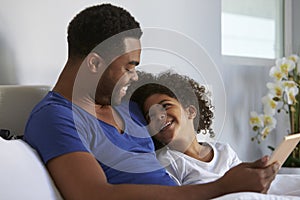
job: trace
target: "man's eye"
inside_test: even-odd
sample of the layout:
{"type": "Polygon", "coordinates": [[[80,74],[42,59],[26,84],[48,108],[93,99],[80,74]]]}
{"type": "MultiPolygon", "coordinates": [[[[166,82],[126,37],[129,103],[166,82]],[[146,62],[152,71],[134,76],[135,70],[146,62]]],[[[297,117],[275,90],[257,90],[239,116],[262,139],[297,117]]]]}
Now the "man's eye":
{"type": "Polygon", "coordinates": [[[129,69],[130,68],[126,68],[126,71],[129,73],[133,73],[135,70],[135,68],[129,69]]]}

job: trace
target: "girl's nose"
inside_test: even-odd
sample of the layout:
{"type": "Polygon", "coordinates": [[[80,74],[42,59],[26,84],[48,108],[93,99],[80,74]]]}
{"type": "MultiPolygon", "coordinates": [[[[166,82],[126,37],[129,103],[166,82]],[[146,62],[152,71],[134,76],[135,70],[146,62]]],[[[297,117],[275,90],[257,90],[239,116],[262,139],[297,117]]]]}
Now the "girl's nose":
{"type": "Polygon", "coordinates": [[[165,109],[160,105],[158,104],[156,104],[152,106],[151,107],[149,110],[149,114],[151,122],[152,121],[158,121],[165,120],[167,118],[167,114],[165,109]]]}
{"type": "Polygon", "coordinates": [[[159,118],[161,120],[165,119],[166,117],[166,113],[164,112],[160,112],[159,115],[158,119],[159,118]]]}

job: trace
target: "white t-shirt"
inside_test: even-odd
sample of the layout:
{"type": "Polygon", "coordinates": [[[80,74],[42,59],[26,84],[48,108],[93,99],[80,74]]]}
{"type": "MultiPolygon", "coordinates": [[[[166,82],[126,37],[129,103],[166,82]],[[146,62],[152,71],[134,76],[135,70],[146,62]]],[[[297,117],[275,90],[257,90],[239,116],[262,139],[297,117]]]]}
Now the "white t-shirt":
{"type": "Polygon", "coordinates": [[[157,151],[157,157],[161,164],[165,167],[172,178],[180,185],[196,184],[210,182],[215,180],[221,177],[226,172],[231,168],[237,165],[241,162],[234,150],[228,144],[216,143],[215,144],[209,143],[213,150],[213,159],[209,162],[204,162],[200,161],[178,151],[169,149],[167,146],[157,151]]]}

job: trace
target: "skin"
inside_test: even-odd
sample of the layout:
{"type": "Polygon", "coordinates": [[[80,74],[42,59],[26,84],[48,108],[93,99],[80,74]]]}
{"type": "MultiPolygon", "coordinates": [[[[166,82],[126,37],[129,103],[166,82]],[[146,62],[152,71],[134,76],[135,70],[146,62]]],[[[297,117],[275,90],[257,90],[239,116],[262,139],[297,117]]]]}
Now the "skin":
{"type": "MultiPolygon", "coordinates": [[[[147,200],[160,199],[166,200],[171,199],[208,199],[228,193],[242,191],[249,191],[266,192],[279,167],[275,165],[265,166],[268,158],[264,157],[252,163],[244,163],[234,168],[228,172],[220,179],[214,182],[206,184],[175,187],[154,185],[145,185],[125,184],[113,185],[108,183],[105,173],[92,154],[85,152],[72,152],[57,157],[50,160],[46,165],[48,170],[64,199],[92,200],[99,199],[147,200]]],[[[128,38],[124,41],[127,48],[127,55],[116,60],[106,68],[102,59],[96,53],[91,53],[85,58],[79,58],[69,57],[69,58],[53,90],[84,109],[98,118],[114,126],[121,133],[124,126],[123,121],[115,112],[110,103],[109,94],[100,87],[96,87],[102,74],[108,75],[107,81],[115,83],[120,81],[120,85],[125,86],[132,81],[137,79],[132,63],[139,63],[140,59],[140,50],[135,49],[140,46],[139,40],[128,38]],[[128,66],[132,67],[128,73],[127,69],[128,66]],[[79,91],[74,94],[74,88],[79,91]],[[76,85],[78,80],[80,80],[80,84],[76,85]]],[[[123,97],[123,92],[119,89],[116,93],[116,102],[123,97]]]]}
{"type": "Polygon", "coordinates": [[[188,155],[196,159],[201,161],[208,162],[212,160],[213,156],[213,152],[211,147],[207,145],[202,145],[198,143],[196,136],[193,122],[197,114],[196,106],[190,105],[185,108],[174,98],[170,97],[165,94],[161,94],[157,93],[150,96],[146,99],[144,103],[143,110],[145,114],[145,117],[149,124],[148,127],[151,135],[154,135],[154,138],[163,144],[168,145],[169,148],[179,151],[188,155]]]}

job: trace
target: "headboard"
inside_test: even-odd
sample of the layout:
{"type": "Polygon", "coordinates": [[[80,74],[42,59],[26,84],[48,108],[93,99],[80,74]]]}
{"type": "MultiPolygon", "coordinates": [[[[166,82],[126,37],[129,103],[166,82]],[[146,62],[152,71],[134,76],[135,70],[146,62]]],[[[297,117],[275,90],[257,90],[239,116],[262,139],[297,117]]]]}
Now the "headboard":
{"type": "Polygon", "coordinates": [[[19,135],[23,135],[26,123],[30,113],[33,108],[46,94],[50,90],[50,86],[40,85],[27,86],[23,85],[0,85],[0,129],[7,129],[11,131],[11,134],[19,135]]]}

